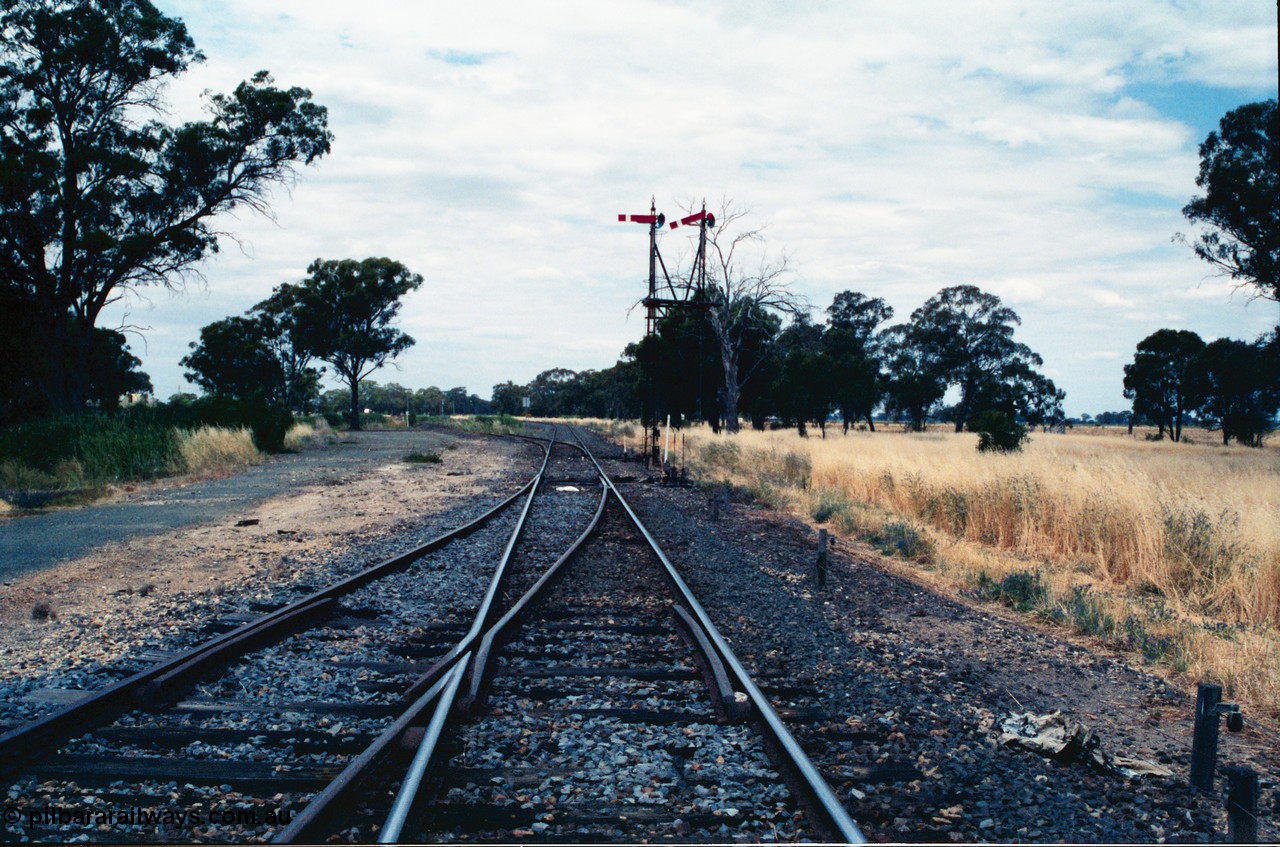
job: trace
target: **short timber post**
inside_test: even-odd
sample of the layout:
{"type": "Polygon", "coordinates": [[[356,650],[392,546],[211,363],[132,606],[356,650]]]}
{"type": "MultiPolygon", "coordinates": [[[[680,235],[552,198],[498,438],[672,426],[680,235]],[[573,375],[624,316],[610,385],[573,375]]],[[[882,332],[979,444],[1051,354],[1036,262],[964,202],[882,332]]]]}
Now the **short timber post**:
{"type": "Polygon", "coordinates": [[[828,539],[828,530],[824,529],[819,530],[818,550],[816,568],[816,579],[818,587],[824,587],[827,579],[828,561],[827,555],[828,539]]]}
{"type": "Polygon", "coordinates": [[[1216,684],[1201,683],[1198,688],[1198,693],[1195,713],[1190,775],[1190,782],[1193,787],[1205,792],[1212,792],[1217,758],[1217,750],[1219,731],[1219,722],[1218,706],[1221,701],[1221,686],[1216,684]]]}
{"type": "Polygon", "coordinates": [[[1226,769],[1227,784],[1226,808],[1228,816],[1228,842],[1239,844],[1255,844],[1258,840],[1258,827],[1257,818],[1259,787],[1258,774],[1252,769],[1241,766],[1231,766],[1226,769]]]}

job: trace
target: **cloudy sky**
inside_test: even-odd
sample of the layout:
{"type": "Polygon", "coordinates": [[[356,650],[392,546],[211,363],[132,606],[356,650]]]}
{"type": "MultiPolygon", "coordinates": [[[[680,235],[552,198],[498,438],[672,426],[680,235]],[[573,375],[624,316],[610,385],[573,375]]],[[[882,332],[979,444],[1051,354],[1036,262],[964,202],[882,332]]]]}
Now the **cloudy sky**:
{"type": "MultiPolygon", "coordinates": [[[[1041,353],[1072,414],[1122,408],[1121,373],[1139,339],[1162,326],[1250,339],[1276,323],[1277,304],[1236,293],[1172,236],[1192,231],[1179,212],[1195,191],[1199,144],[1230,107],[1276,96],[1276,4],[1259,0],[1161,0],[825,2],[495,2],[155,0],[162,10],[184,20],[207,59],[168,88],[173,120],[199,117],[202,90],[224,91],[263,68],[282,85],[304,85],[329,109],[334,151],[274,198],[275,222],[244,214],[221,223],[238,237],[203,267],[206,283],[179,294],[152,292],[109,320],[149,328],[133,344],[161,397],[188,389],[177,363],[203,324],[244,311],[318,258],[390,256],[427,280],[405,303],[401,324],[419,343],[375,380],[417,387],[461,385],[484,397],[501,381],[526,382],[547,367],[606,368],[644,331],[643,314],[629,309],[643,295],[647,270],[645,227],[617,222],[617,214],[647,212],[651,196],[668,215],[691,203],[733,198],[767,227],[768,250],[791,255],[795,286],[820,313],[842,289],[886,298],[902,319],[942,287],[969,282],[998,295],[1024,318],[1019,338],[1041,353]]],[[[678,231],[661,243],[669,264],[689,251],[678,231]]]]}

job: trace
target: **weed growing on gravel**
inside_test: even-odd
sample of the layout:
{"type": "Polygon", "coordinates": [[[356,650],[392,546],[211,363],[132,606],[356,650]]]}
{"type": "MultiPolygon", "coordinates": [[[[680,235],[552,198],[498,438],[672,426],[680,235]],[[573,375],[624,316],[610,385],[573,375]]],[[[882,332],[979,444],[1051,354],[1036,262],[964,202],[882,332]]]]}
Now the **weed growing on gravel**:
{"type": "Polygon", "coordinates": [[[404,456],[403,461],[407,463],[426,464],[439,464],[442,460],[438,453],[425,453],[414,451],[404,456]]]}
{"type": "Polygon", "coordinates": [[[52,620],[56,620],[56,614],[50,604],[45,601],[37,601],[33,606],[31,610],[31,617],[33,621],[44,622],[52,620]]]}

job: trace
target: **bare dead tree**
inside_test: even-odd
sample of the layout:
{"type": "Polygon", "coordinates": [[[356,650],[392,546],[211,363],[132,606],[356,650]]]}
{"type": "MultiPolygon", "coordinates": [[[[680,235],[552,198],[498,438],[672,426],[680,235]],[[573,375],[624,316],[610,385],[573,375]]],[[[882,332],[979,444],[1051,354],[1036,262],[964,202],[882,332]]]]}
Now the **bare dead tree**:
{"type": "Polygon", "coordinates": [[[742,369],[742,355],[746,339],[751,330],[759,327],[761,317],[771,312],[792,316],[809,311],[807,301],[791,289],[792,273],[790,257],[784,252],[772,257],[765,246],[764,227],[747,228],[743,226],[751,211],[726,198],[722,201],[715,228],[709,234],[707,244],[707,296],[712,305],[707,316],[718,344],[724,376],[723,407],[727,432],[739,431],[739,402],[743,387],[751,374],[742,369]]]}

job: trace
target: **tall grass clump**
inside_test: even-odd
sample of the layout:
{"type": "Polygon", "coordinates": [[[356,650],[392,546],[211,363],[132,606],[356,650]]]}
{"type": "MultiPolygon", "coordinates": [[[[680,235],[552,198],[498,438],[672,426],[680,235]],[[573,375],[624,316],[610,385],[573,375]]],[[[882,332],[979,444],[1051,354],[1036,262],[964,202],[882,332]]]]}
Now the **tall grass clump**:
{"type": "Polygon", "coordinates": [[[178,432],[178,448],[182,463],[182,470],[191,473],[209,473],[231,468],[255,464],[261,461],[262,455],[256,447],[250,430],[245,427],[233,429],[204,426],[195,430],[178,432]]]}
{"type": "Polygon", "coordinates": [[[318,416],[314,418],[295,421],[284,437],[283,448],[289,452],[298,452],[307,446],[324,442],[333,437],[333,431],[324,417],[318,416]]]}

